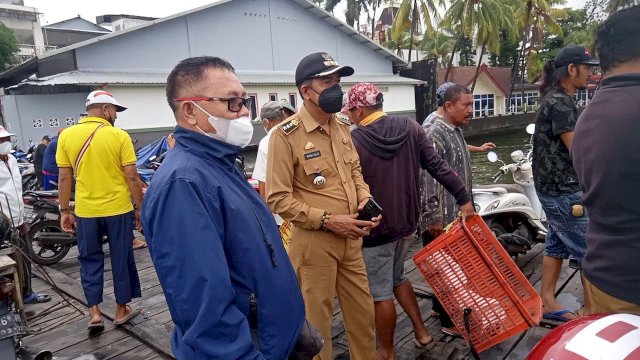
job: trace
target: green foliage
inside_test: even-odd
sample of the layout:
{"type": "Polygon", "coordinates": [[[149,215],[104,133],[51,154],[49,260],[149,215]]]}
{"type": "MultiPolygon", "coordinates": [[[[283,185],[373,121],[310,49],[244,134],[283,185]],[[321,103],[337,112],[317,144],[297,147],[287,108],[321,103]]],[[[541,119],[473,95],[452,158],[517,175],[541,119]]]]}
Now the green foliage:
{"type": "Polygon", "coordinates": [[[418,32],[423,25],[426,30],[426,34],[433,33],[433,23],[439,21],[440,17],[438,10],[438,6],[444,7],[444,0],[402,0],[398,11],[391,27],[391,36],[394,41],[400,41],[404,34],[410,32],[413,26],[414,33],[418,32]]]}
{"type": "Polygon", "coordinates": [[[404,58],[402,50],[411,48],[416,49],[419,44],[418,40],[411,38],[410,33],[403,33],[401,38],[399,40],[395,40],[391,35],[391,29],[387,29],[387,40],[381,45],[393,51],[395,51],[397,56],[404,58]]]}
{"type": "Polygon", "coordinates": [[[13,31],[2,23],[0,23],[0,72],[6,71],[18,63],[19,63],[17,40],[13,31]]]}
{"type": "Polygon", "coordinates": [[[489,57],[490,59],[490,65],[494,67],[513,67],[514,63],[518,57],[519,47],[518,41],[514,39],[509,35],[507,30],[501,30],[500,35],[500,53],[491,52],[489,57]]]}
{"type": "Polygon", "coordinates": [[[419,49],[425,53],[424,59],[435,58],[438,60],[438,67],[444,67],[449,61],[449,57],[455,44],[455,38],[440,31],[435,32],[424,36],[423,39],[419,45],[419,49]]]}
{"type": "Polygon", "coordinates": [[[474,58],[476,53],[476,49],[474,48],[472,40],[467,37],[465,37],[460,40],[459,47],[459,66],[472,66],[476,65],[474,58]]]}

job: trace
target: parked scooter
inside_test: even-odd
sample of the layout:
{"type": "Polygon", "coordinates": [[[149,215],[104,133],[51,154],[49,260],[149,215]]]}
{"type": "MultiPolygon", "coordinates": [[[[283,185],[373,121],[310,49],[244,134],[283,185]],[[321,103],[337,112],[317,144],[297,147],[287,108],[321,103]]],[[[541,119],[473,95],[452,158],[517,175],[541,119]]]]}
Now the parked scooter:
{"type": "Polygon", "coordinates": [[[57,263],[65,257],[71,248],[77,244],[77,240],[76,236],[66,233],[62,229],[60,225],[60,213],[58,207],[58,191],[28,191],[23,194],[23,200],[25,204],[25,211],[24,220],[30,227],[27,237],[27,243],[32,261],[41,265],[51,265],[57,263]]]}
{"type": "Polygon", "coordinates": [[[38,190],[39,186],[38,179],[34,167],[32,163],[28,163],[24,165],[19,163],[18,166],[21,170],[22,182],[22,187],[23,193],[26,191],[31,191],[38,190]]]}
{"type": "MultiPolygon", "coordinates": [[[[494,183],[503,175],[511,173],[516,184],[503,184],[487,185],[474,187],[472,191],[476,209],[508,252],[515,257],[526,252],[538,242],[543,242],[547,233],[546,217],[536,193],[533,178],[531,159],[533,150],[529,150],[525,157],[523,150],[517,150],[511,153],[511,159],[513,163],[507,164],[498,158],[497,154],[493,152],[488,152],[488,159],[492,162],[499,162],[503,164],[494,177],[494,183]]],[[[533,134],[535,127],[533,123],[527,126],[527,133],[533,134]]]]}

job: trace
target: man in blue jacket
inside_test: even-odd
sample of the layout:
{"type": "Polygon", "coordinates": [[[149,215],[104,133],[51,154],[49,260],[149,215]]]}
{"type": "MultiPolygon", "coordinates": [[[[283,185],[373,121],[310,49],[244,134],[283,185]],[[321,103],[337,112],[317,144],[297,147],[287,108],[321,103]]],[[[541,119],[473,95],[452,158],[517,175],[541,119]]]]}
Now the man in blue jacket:
{"type": "Polygon", "coordinates": [[[235,165],[236,156],[251,140],[253,128],[249,118],[249,100],[231,64],[220,58],[206,56],[185,59],[174,68],[167,80],[167,99],[178,123],[174,134],[176,145],[164,160],[145,196],[142,212],[144,228],[151,255],[175,325],[172,340],[173,353],[177,359],[287,359],[294,347],[305,319],[304,304],[294,271],[288,259],[272,214],[235,165]]]}

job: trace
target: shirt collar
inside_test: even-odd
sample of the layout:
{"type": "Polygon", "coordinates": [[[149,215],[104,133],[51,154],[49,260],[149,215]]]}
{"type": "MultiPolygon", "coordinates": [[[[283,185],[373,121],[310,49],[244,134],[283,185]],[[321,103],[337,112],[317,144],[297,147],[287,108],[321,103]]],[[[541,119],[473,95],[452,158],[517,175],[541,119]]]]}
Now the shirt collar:
{"type": "Polygon", "coordinates": [[[362,120],[360,121],[359,126],[366,126],[371,124],[375,122],[387,114],[380,110],[378,110],[368,116],[362,120]]]}
{"type": "Polygon", "coordinates": [[[105,125],[112,126],[114,126],[107,120],[102,118],[96,117],[86,117],[81,119],[77,122],[80,124],[91,122],[97,122],[105,125]]]}
{"type": "Polygon", "coordinates": [[[449,130],[453,131],[457,130],[455,129],[457,128],[450,123],[444,118],[443,117],[439,117],[434,120],[437,122],[441,122],[444,126],[448,128],[449,130]]]}
{"type": "MultiPolygon", "coordinates": [[[[304,105],[303,105],[299,111],[298,116],[302,123],[307,133],[311,132],[321,126],[318,123],[308,111],[304,105]]],[[[331,117],[328,123],[329,125],[333,122],[332,120],[338,121],[335,115],[331,115],[331,117]]]]}

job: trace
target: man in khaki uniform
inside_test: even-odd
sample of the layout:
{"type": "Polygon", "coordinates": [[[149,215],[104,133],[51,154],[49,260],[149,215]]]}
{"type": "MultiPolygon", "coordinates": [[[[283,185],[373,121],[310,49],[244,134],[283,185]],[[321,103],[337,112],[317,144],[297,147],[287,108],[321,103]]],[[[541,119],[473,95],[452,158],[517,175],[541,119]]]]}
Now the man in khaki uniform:
{"type": "Polygon", "coordinates": [[[298,113],[289,118],[273,132],[269,145],[267,167],[267,201],[271,210],[294,224],[288,254],[296,271],[304,299],[308,318],[320,331],[326,342],[318,359],[327,360],[332,358],[331,331],[334,298],[337,291],[348,337],[351,360],[370,360],[376,357],[373,300],[369,292],[366,270],[361,251],[362,237],[379,224],[380,217],[366,221],[356,220],[357,213],[371,197],[368,186],[363,179],[358,155],[351,140],[348,126],[339,121],[334,114],[341,110],[343,94],[339,84],[341,76],[351,76],[354,68],[338,65],[327,53],[314,53],[302,59],[296,70],[296,84],[303,99],[303,105],[298,113]]]}

